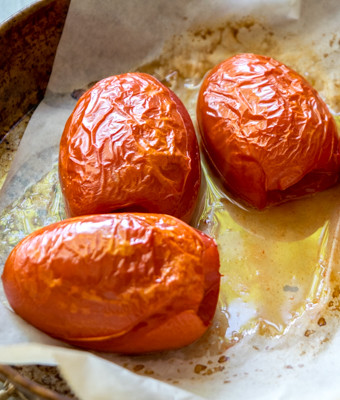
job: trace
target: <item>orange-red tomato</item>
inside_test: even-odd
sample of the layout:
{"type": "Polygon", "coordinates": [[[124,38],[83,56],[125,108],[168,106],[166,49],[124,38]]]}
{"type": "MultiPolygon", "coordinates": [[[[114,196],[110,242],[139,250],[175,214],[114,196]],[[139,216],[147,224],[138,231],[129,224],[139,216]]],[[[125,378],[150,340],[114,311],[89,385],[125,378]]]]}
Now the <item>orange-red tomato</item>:
{"type": "Polygon", "coordinates": [[[137,353],[177,348],[195,341],[206,331],[214,315],[219,291],[219,257],[215,242],[209,237],[174,217],[157,214],[138,214],[120,213],[77,217],[59,222],[34,232],[23,240],[14,248],[6,262],[2,278],[5,291],[10,304],[16,313],[36,327],[52,336],[81,347],[92,349],[125,353],[137,353]]]}
{"type": "Polygon", "coordinates": [[[339,157],[338,140],[335,123],[327,107],[318,94],[300,75],[281,63],[269,57],[251,54],[239,54],[217,65],[205,78],[199,94],[197,109],[198,122],[204,145],[210,159],[230,191],[253,206],[260,209],[272,204],[280,203],[300,196],[322,190],[336,183],[339,175],[339,157]]]}
{"type": "Polygon", "coordinates": [[[61,185],[68,211],[70,216],[103,213],[115,211],[133,211],[171,214],[188,222],[194,209],[200,185],[200,160],[197,140],[191,119],[184,106],[174,93],[153,77],[143,73],[128,73],[107,78],[99,82],[81,97],[66,124],[60,144],[59,171],[61,185]]]}

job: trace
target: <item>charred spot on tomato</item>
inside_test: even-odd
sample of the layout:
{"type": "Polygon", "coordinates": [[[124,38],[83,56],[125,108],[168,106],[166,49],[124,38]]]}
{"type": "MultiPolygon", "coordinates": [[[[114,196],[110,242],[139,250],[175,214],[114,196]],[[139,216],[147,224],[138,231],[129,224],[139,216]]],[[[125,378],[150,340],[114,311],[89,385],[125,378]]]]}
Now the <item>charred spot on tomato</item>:
{"type": "Polygon", "coordinates": [[[212,165],[218,172],[228,190],[235,196],[251,206],[260,209],[323,190],[337,183],[340,167],[339,142],[335,123],[325,103],[305,79],[283,64],[269,57],[251,54],[239,54],[217,65],[205,78],[199,94],[197,108],[197,117],[203,144],[212,165]]]}
{"type": "Polygon", "coordinates": [[[169,214],[189,222],[194,210],[198,195],[201,175],[199,150],[196,136],[190,116],[182,103],[172,91],[151,76],[143,73],[129,73],[107,78],[97,83],[81,96],[73,112],[67,122],[60,142],[59,165],[59,177],[67,209],[70,216],[104,213],[125,209],[169,214]]]}

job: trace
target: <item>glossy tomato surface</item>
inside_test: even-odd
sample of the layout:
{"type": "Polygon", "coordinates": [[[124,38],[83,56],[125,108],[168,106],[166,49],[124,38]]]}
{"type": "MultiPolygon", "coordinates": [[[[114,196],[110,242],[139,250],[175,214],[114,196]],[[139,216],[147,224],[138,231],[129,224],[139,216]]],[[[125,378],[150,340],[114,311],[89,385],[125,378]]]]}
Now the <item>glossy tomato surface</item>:
{"type": "Polygon", "coordinates": [[[211,161],[221,176],[227,188],[234,194],[252,206],[260,209],[272,204],[276,204],[330,187],[337,182],[339,173],[339,157],[338,140],[335,123],[325,103],[305,79],[283,64],[269,57],[251,54],[239,54],[217,65],[205,78],[199,94],[197,109],[198,122],[205,149],[211,161]]]}
{"type": "Polygon", "coordinates": [[[195,341],[206,331],[214,315],[219,291],[219,257],[215,241],[172,216],[156,214],[136,214],[122,213],[77,217],[59,222],[34,232],[23,240],[14,248],[6,262],[2,278],[6,295],[14,311],[29,323],[52,336],[84,348],[125,353],[137,353],[177,348],[195,341]]]}
{"type": "Polygon", "coordinates": [[[185,107],[173,92],[151,76],[143,73],[129,73],[110,77],[99,82],[81,97],[66,124],[60,144],[59,171],[61,185],[69,215],[73,216],[89,214],[105,213],[119,210],[170,214],[188,222],[194,209],[200,185],[200,161],[198,145],[192,122],[185,107]]]}

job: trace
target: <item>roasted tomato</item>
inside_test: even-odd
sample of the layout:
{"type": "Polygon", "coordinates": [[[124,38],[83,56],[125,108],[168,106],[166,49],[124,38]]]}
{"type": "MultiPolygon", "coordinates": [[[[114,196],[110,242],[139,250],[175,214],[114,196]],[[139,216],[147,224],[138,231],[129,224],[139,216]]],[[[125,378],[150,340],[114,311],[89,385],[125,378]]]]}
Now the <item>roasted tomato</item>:
{"type": "Polygon", "coordinates": [[[200,337],[207,329],[214,315],[219,291],[219,258],[215,241],[177,219],[167,215],[135,213],[137,214],[121,213],[77,217],[59,222],[34,232],[23,240],[14,248],[6,262],[2,278],[8,301],[16,313],[31,324],[50,335],[80,347],[124,353],[137,353],[172,349],[187,345],[200,337]]]}
{"type": "Polygon", "coordinates": [[[237,196],[258,209],[292,199],[330,187],[337,182],[339,173],[339,159],[338,140],[335,123],[327,107],[318,94],[307,81],[291,69],[272,58],[251,54],[239,54],[217,65],[205,78],[199,94],[197,109],[198,122],[205,149],[211,161],[221,176],[227,188],[237,196]]]}
{"type": "Polygon", "coordinates": [[[68,211],[70,216],[104,213],[115,211],[132,211],[170,214],[188,222],[194,209],[200,185],[200,160],[197,140],[191,119],[184,106],[174,93],[150,75],[139,73],[129,73],[110,77],[99,82],[81,97],[66,124],[60,144],[59,169],[60,182],[68,211]]]}

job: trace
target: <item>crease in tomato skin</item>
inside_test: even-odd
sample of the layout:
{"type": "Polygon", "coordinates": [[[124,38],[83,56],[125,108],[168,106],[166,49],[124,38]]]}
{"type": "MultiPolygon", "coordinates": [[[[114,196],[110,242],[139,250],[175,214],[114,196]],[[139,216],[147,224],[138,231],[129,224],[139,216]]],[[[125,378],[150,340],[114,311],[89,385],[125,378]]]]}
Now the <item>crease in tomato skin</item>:
{"type": "MultiPolygon", "coordinates": [[[[212,288],[219,287],[219,259],[213,239],[207,240],[204,236],[174,217],[145,214],[124,214],[88,216],[63,221],[35,232],[25,239],[14,249],[6,263],[2,279],[8,299],[14,310],[26,320],[47,333],[62,340],[99,342],[110,337],[111,349],[116,347],[111,338],[124,336],[141,324],[161,318],[177,321],[176,316],[188,312],[197,314],[196,324],[202,329],[207,329],[210,321],[198,322],[201,305],[208,298],[205,315],[212,319],[217,303],[218,292],[214,292],[215,298],[211,298],[212,288]],[[46,251],[41,252],[39,260],[35,256],[37,249],[41,249],[43,241],[46,251]],[[207,257],[205,249],[212,247],[212,255],[207,257]],[[36,293],[42,294],[37,305],[36,293]],[[102,249],[96,255],[92,249],[102,249]],[[205,265],[208,259],[212,265],[205,265]],[[18,278],[21,285],[16,284],[18,278]]],[[[185,345],[191,341],[193,333],[189,327],[185,345]]],[[[152,351],[152,343],[144,339],[152,351]]],[[[143,328],[144,335],[153,335],[143,328]]],[[[169,335],[163,326],[163,335],[169,335]]]]}
{"type": "Polygon", "coordinates": [[[196,340],[199,332],[199,337],[206,331],[206,327],[202,323],[195,313],[187,311],[166,320],[161,324],[157,323],[157,326],[152,326],[152,322],[147,324],[139,325],[133,330],[119,337],[112,339],[108,337],[101,340],[92,339],[90,338],[85,341],[75,339],[75,340],[70,339],[69,343],[79,347],[90,348],[99,351],[109,351],[133,355],[137,354],[176,349],[184,346],[196,340]],[[165,349],[164,342],[168,343],[165,349]],[[189,333],[187,327],[189,326],[190,328],[189,333]],[[149,351],[144,351],[146,347],[149,351]]]}
{"type": "MultiPolygon", "coordinates": [[[[197,115],[201,136],[210,160],[221,176],[229,190],[252,206],[259,209],[298,197],[305,194],[307,180],[310,185],[309,192],[322,190],[336,183],[340,168],[338,142],[335,123],[327,107],[315,90],[300,76],[295,72],[277,61],[267,57],[250,54],[239,54],[217,65],[205,78],[198,98],[197,115]],[[261,164],[265,177],[264,195],[257,196],[255,192],[250,197],[246,190],[247,184],[235,183],[232,176],[243,175],[232,156],[238,153],[244,153],[261,164]],[[314,183],[307,177],[301,184],[301,195],[296,185],[315,170],[325,174],[323,183],[314,183]],[[333,174],[333,181],[327,177],[329,173],[333,174]],[[270,105],[271,95],[274,99],[270,105]],[[230,147],[233,142],[234,150],[230,147]]],[[[255,179],[248,174],[248,187],[256,186],[255,179]]]]}

